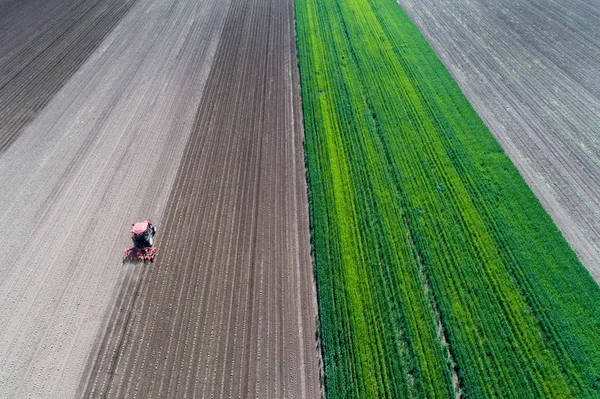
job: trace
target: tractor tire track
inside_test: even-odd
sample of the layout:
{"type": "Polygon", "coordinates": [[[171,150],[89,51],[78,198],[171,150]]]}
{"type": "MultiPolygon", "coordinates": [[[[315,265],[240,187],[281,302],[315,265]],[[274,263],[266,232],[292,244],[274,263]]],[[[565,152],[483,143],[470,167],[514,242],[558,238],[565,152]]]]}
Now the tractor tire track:
{"type": "Polygon", "coordinates": [[[130,298],[115,308],[93,364],[89,365],[93,373],[81,383],[84,396],[150,397],[163,396],[319,397],[317,352],[315,338],[316,306],[309,247],[308,214],[302,147],[302,135],[292,1],[233,0],[197,114],[195,124],[174,182],[158,244],[161,251],[157,262],[144,270],[143,286],[136,296],[132,285],[124,285],[122,297],[130,298]],[[131,318],[123,316],[133,309],[131,318]]]}

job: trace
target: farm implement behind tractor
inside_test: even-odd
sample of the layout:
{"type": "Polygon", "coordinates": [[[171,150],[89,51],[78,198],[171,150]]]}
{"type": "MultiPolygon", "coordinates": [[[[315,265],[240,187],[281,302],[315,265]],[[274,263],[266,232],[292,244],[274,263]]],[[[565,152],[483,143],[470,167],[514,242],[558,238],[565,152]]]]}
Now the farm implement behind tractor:
{"type": "Polygon", "coordinates": [[[124,249],[123,261],[144,261],[142,262],[148,261],[153,262],[154,258],[156,257],[157,251],[153,244],[154,236],[156,233],[156,228],[149,219],[144,221],[133,224],[133,227],[131,231],[132,235],[133,247],[124,249]]]}

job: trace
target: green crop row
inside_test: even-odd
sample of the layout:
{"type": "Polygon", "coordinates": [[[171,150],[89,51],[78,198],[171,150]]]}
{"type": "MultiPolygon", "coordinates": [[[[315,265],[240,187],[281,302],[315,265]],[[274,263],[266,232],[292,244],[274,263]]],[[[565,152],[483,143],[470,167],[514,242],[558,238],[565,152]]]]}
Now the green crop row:
{"type": "Polygon", "coordinates": [[[305,131],[305,147],[309,193],[311,232],[319,307],[319,328],[324,357],[326,393],[332,397],[452,397],[460,390],[464,397],[598,397],[600,390],[600,291],[540,204],[417,29],[394,0],[295,0],[297,40],[305,131]]]}

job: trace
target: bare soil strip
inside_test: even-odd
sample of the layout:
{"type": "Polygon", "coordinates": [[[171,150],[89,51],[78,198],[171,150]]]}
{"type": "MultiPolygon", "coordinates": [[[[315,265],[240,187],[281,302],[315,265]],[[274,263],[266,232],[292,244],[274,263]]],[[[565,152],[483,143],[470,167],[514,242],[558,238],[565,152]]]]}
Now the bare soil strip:
{"type": "Polygon", "coordinates": [[[419,27],[479,114],[489,127],[595,279],[600,283],[600,26],[600,8],[595,4],[578,0],[536,0],[524,2],[480,0],[434,1],[399,0],[400,4],[419,27]]]}
{"type": "Polygon", "coordinates": [[[158,238],[159,258],[153,265],[146,267],[139,281],[123,287],[121,303],[112,313],[89,379],[82,386],[84,396],[193,397],[315,397],[319,395],[315,324],[316,315],[309,248],[308,213],[302,147],[302,137],[292,1],[233,0],[216,56],[197,115],[197,119],[168,203],[166,220],[158,238]]]}
{"type": "MultiPolygon", "coordinates": [[[[99,42],[96,48],[73,74],[69,66],[54,84],[62,85],[0,156],[0,299],[0,397],[50,397],[63,398],[75,396],[99,332],[106,330],[101,316],[127,298],[118,296],[122,286],[138,284],[142,265],[121,264],[122,250],[131,243],[128,233],[131,223],[149,217],[161,228],[162,219],[183,152],[192,127],[229,7],[229,1],[139,0],[113,29],[114,19],[107,35],[95,25],[105,20],[82,17],[91,26],[72,25],[87,36],[97,34],[104,38],[89,37],[89,42],[99,42]]],[[[68,64],[83,55],[77,47],[66,53],[58,41],[48,45],[48,58],[68,64]]],[[[46,65],[35,64],[41,69],[31,69],[31,79],[38,79],[40,90],[48,88],[46,65]]],[[[23,111],[32,110],[30,102],[38,104],[38,89],[22,100],[23,111]]],[[[0,130],[13,121],[2,116],[0,130]]],[[[32,88],[30,81],[24,81],[24,87],[32,88]]]]}

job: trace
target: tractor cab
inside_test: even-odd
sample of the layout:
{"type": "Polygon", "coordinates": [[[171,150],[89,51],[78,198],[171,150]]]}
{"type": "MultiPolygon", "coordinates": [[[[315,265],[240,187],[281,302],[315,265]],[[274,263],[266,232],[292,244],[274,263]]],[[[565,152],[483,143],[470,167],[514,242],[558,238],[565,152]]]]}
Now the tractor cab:
{"type": "Polygon", "coordinates": [[[133,243],[135,247],[140,248],[148,247],[152,247],[153,243],[153,238],[156,232],[156,228],[151,224],[150,220],[144,220],[146,221],[135,223],[133,226],[132,231],[131,229],[133,243]]]}
{"type": "Polygon", "coordinates": [[[152,224],[150,220],[144,220],[146,221],[136,223],[131,226],[133,226],[131,232],[132,234],[133,248],[125,248],[123,256],[123,261],[153,261],[156,255],[156,248],[153,247],[153,240],[156,233],[156,227],[152,224]]]}

